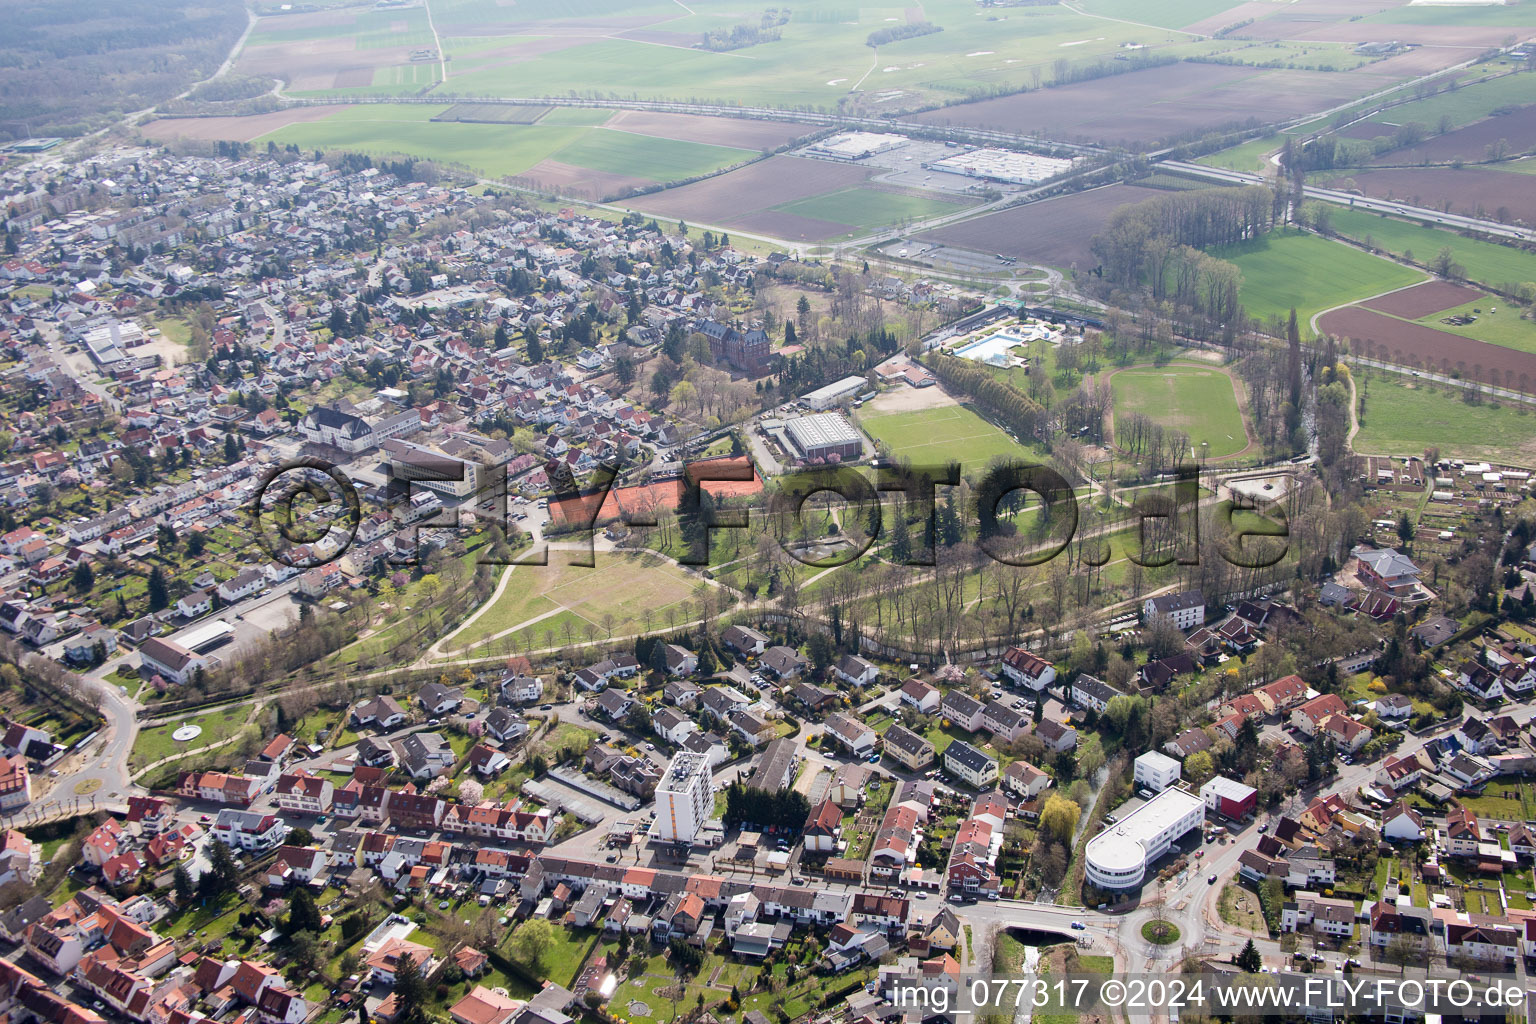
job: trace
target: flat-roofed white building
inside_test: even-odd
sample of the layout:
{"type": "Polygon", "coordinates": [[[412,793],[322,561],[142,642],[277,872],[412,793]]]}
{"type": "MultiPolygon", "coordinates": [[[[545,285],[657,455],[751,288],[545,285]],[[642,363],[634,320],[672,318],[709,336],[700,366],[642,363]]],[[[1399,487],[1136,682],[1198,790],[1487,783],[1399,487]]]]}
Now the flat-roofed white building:
{"type": "Polygon", "coordinates": [[[981,148],[950,156],[927,164],[927,168],[993,181],[1012,184],[1031,184],[1064,173],[1073,167],[1072,160],[991,148],[981,148]]]}
{"type": "Polygon", "coordinates": [[[1138,756],[1134,762],[1134,781],[1136,785],[1160,793],[1179,780],[1181,775],[1181,765],[1177,760],[1157,751],[1147,751],[1138,756]]]}
{"type": "Polygon", "coordinates": [[[907,139],[900,135],[854,131],[838,134],[807,147],[806,153],[834,159],[852,161],[891,150],[907,143],[907,139]]]}
{"type": "Polygon", "coordinates": [[[652,837],[663,842],[692,844],[713,809],[713,786],[708,759],[705,754],[683,751],[674,756],[655,791],[656,817],[652,827],[652,837]]]}
{"type": "Polygon", "coordinates": [[[1148,866],[1169,849],[1173,842],[1192,829],[1200,827],[1204,820],[1205,805],[1199,797],[1177,788],[1168,788],[1090,840],[1086,847],[1085,874],[1090,883],[1102,889],[1126,889],[1141,885],[1148,866]]]}

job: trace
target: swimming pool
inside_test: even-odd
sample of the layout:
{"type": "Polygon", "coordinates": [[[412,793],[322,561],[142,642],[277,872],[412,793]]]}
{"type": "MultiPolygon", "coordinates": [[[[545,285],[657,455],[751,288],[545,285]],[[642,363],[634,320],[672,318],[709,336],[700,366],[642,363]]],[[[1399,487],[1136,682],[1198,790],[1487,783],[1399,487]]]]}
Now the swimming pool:
{"type": "Polygon", "coordinates": [[[1010,333],[1002,332],[969,343],[955,350],[953,354],[960,358],[987,363],[993,365],[1007,366],[1011,360],[1009,352],[1012,348],[1027,344],[1026,340],[1010,333]]]}

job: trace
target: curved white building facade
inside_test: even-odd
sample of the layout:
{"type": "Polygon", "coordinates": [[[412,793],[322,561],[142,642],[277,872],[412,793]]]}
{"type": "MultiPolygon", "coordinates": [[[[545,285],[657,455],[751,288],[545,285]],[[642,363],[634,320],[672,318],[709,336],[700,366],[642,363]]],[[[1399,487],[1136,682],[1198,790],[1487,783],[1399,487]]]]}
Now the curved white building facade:
{"type": "Polygon", "coordinates": [[[1204,821],[1204,803],[1199,797],[1179,789],[1169,787],[1120,821],[1109,827],[1089,841],[1085,850],[1085,877],[1094,886],[1105,889],[1125,889],[1140,885],[1144,879],[1147,867],[1168,850],[1175,841],[1193,828],[1198,828],[1204,821]]]}

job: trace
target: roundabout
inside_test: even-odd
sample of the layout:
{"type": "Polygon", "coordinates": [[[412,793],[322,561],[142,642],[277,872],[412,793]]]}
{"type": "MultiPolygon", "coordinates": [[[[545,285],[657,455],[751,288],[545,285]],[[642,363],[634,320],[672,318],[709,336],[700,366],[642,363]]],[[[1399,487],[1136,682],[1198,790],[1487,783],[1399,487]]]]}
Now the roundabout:
{"type": "Polygon", "coordinates": [[[1144,923],[1141,927],[1141,936],[1147,941],[1155,945],[1169,945],[1178,941],[1181,933],[1177,925],[1170,921],[1151,920],[1144,923]]]}

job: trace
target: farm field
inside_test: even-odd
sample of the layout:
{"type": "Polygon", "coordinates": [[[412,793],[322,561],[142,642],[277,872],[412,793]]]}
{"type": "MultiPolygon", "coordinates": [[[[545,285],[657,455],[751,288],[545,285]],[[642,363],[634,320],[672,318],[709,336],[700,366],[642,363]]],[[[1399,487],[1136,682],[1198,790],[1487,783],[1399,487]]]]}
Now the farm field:
{"type": "Polygon", "coordinates": [[[922,235],[920,240],[986,253],[1000,253],[1034,264],[1046,264],[1064,268],[1090,268],[1097,263],[1089,247],[1092,236],[1098,233],[1117,208],[1167,194],[1160,190],[1125,184],[1114,185],[1028,204],[940,228],[922,235]]]}
{"type": "Polygon", "coordinates": [[[799,200],[774,207],[777,211],[793,215],[843,224],[850,228],[865,230],[906,221],[919,220],[958,212],[973,204],[963,200],[952,201],[940,198],[867,186],[858,186],[836,192],[799,200]]]}
{"type": "Polygon", "coordinates": [[[1039,90],[916,114],[916,121],[984,127],[1030,127],[1067,141],[1142,145],[1166,138],[1242,124],[1260,113],[1269,118],[1287,118],[1349,100],[1355,95],[1391,85],[1391,79],[1364,71],[1345,73],[1261,69],[1211,64],[1180,63],[1135,71],[1047,90],[1039,90]]]}
{"type": "Polygon", "coordinates": [[[1435,312],[1418,319],[1417,323],[1441,331],[1530,354],[1536,354],[1536,323],[1520,317],[1519,307],[1510,305],[1498,298],[1485,296],[1463,304],[1435,312]],[[1473,323],[1462,325],[1444,323],[1444,319],[1461,316],[1476,318],[1473,323]]]}
{"type": "Polygon", "coordinates": [[[1438,280],[1434,280],[1402,290],[1380,296],[1360,303],[1367,308],[1396,317],[1407,319],[1425,317],[1459,304],[1482,298],[1481,294],[1473,289],[1438,280]]]}
{"type": "Polygon", "coordinates": [[[974,479],[997,457],[1026,457],[1028,450],[964,405],[952,404],[918,411],[858,415],[859,425],[876,441],[888,447],[893,455],[911,460],[915,464],[945,464],[956,457],[960,460],[963,474],[974,479]]]}
{"type": "Polygon", "coordinates": [[[1464,216],[1479,216],[1505,220],[1536,221],[1536,189],[1523,187],[1505,171],[1487,167],[1465,166],[1461,168],[1447,167],[1379,168],[1334,175],[1324,182],[1320,176],[1317,183],[1330,187],[1353,187],[1373,198],[1442,210],[1449,204],[1448,212],[1464,216]]]}
{"type": "Polygon", "coordinates": [[[751,151],[636,134],[600,128],[589,131],[550,156],[563,162],[608,173],[637,177],[658,182],[672,181],[712,172],[756,156],[751,151]]]}
{"type": "Polygon", "coordinates": [[[1165,427],[1181,430],[1187,434],[1197,452],[1202,442],[1208,443],[1210,458],[1224,458],[1236,454],[1248,446],[1248,440],[1232,379],[1224,372],[1214,367],[1177,363],[1160,367],[1130,368],[1116,372],[1109,378],[1114,394],[1114,412],[1117,431],[1123,418],[1139,412],[1165,427]]]}
{"type": "Polygon", "coordinates": [[[1352,444],[1361,453],[1392,455],[1421,455],[1428,446],[1459,457],[1485,458],[1528,466],[1536,456],[1536,416],[1519,403],[1471,405],[1456,395],[1400,375],[1357,369],[1357,388],[1364,378],[1370,380],[1365,419],[1352,444]]]}
{"type": "Polygon", "coordinates": [[[1536,254],[1491,242],[1463,238],[1457,234],[1417,222],[1394,219],[1363,211],[1331,206],[1331,231],[1349,238],[1400,255],[1411,252],[1415,260],[1426,261],[1448,245],[1455,261],[1463,266],[1469,279],[1494,287],[1501,287],[1508,283],[1536,280],[1536,254]]]}
{"type": "MultiPolygon", "coordinates": [[[[733,11],[706,12],[651,2],[504,3],[493,0],[468,0],[433,9],[439,28],[448,30],[453,87],[471,95],[544,96],[578,92],[682,100],[705,98],[731,103],[759,103],[832,109],[871,69],[867,35],[908,17],[907,9],[829,5],[795,9],[780,38],[732,51],[716,52],[696,47],[703,33],[755,20],[759,15],[733,11]],[[504,37],[506,45],[463,44],[474,36],[504,37]]],[[[943,26],[944,32],[885,43],[868,84],[872,90],[901,95],[903,104],[948,101],[1002,87],[1017,88],[1030,84],[1036,74],[1052,74],[1057,58],[1098,59],[1133,37],[1145,45],[1191,45],[1189,35],[1115,24],[1057,5],[992,12],[960,0],[935,0],[913,15],[943,26]],[[1000,33],[999,22],[1013,22],[1000,33]]]]}
{"type": "Polygon", "coordinates": [[[403,155],[424,159],[440,159],[451,153],[451,160],[489,177],[519,174],[568,145],[575,143],[588,128],[430,122],[427,116],[438,111],[431,107],[371,105],[347,110],[324,120],[286,126],[256,140],[298,145],[302,149],[332,149],[364,153],[376,158],[403,155]]]}
{"type": "Polygon", "coordinates": [[[847,224],[785,212],[780,208],[804,200],[839,192],[862,184],[872,172],[865,167],[779,155],[712,178],[648,195],[634,200],[629,205],[645,213],[767,234],[786,239],[824,240],[847,234],[847,224]]]}
{"type": "Polygon", "coordinates": [[[1083,10],[1102,17],[1136,21],[1168,28],[1181,28],[1209,17],[1217,16],[1237,5],[1233,0],[1167,0],[1151,6],[1139,0],[1088,0],[1080,5],[1083,10]]]}
{"type": "Polygon", "coordinates": [[[372,104],[330,108],[318,119],[279,120],[283,115],[156,121],[147,128],[151,137],[168,137],[186,125],[202,138],[218,137],[296,145],[304,149],[347,150],[381,158],[402,156],[455,162],[487,177],[538,176],[548,161],[564,168],[548,177],[565,186],[603,194],[631,185],[668,181],[707,173],[754,158],[754,151],[577,124],[545,123],[547,117],[536,124],[435,121],[434,116],[455,116],[455,106],[372,104]]]}
{"type": "Polygon", "coordinates": [[[1234,262],[1242,272],[1241,300],[1249,315],[1260,319],[1285,318],[1292,307],[1296,308],[1304,336],[1310,336],[1309,320],[1321,310],[1411,284],[1425,275],[1320,236],[1281,229],[1272,231],[1252,243],[1212,250],[1212,255],[1234,262]]]}
{"type": "Polygon", "coordinates": [[[1331,311],[1320,318],[1319,325],[1324,332],[1352,340],[1351,350],[1366,357],[1447,374],[1459,374],[1465,378],[1528,391],[1531,380],[1536,379],[1536,355],[1446,332],[1439,323],[1432,327],[1384,315],[1357,305],[1331,311]]]}
{"type": "MultiPolygon", "coordinates": [[[[1439,125],[1442,117],[1448,117],[1453,126],[1462,127],[1490,116],[1495,109],[1512,105],[1530,103],[1535,75],[1520,73],[1467,84],[1426,97],[1389,107],[1372,116],[1369,121],[1383,125],[1380,134],[1390,134],[1395,125],[1418,122],[1432,129],[1439,125]]],[[[1536,23],[1536,15],[1528,14],[1532,21],[1536,23]]]]}
{"type": "Polygon", "coordinates": [[[589,625],[602,633],[627,634],[667,622],[669,612],[681,619],[681,606],[700,582],[674,564],[654,555],[597,552],[593,568],[556,564],[562,556],[554,552],[549,566],[523,565],[512,570],[514,577],[498,601],[444,645],[445,649],[460,650],[479,644],[498,634],[539,619],[526,630],[534,637],[553,627],[562,636],[568,624],[574,637],[584,637],[589,625]]]}
{"type": "MultiPolygon", "coordinates": [[[[1393,150],[1374,159],[1371,163],[1378,166],[1420,165],[1426,163],[1447,163],[1459,158],[1469,162],[1478,162],[1489,159],[1489,147],[1503,142],[1508,156],[1529,152],[1536,144],[1536,103],[1515,109],[1434,137],[1414,146],[1393,150]]],[[[1381,134],[1390,135],[1393,129],[1383,124],[1381,134]]],[[[1536,77],[1528,81],[1529,88],[1536,91],[1536,77]]]]}

